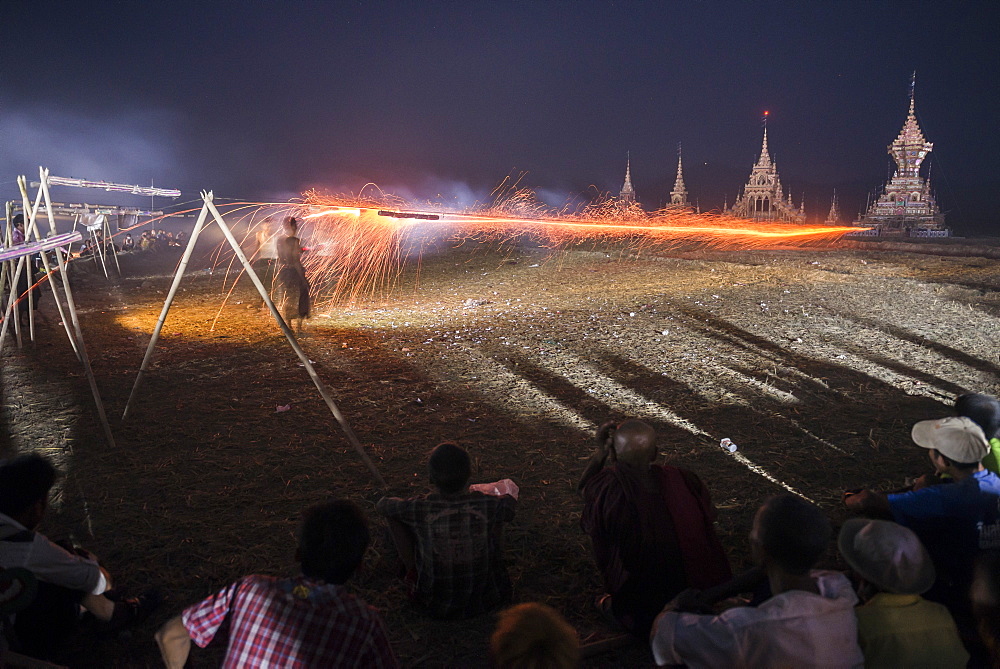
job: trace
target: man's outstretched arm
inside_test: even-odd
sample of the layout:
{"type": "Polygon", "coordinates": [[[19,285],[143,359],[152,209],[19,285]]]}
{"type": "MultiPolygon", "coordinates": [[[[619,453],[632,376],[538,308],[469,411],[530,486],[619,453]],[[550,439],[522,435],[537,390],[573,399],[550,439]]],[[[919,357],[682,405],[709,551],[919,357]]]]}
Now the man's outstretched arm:
{"type": "Polygon", "coordinates": [[[892,520],[893,516],[888,499],[885,494],[865,489],[859,492],[844,493],[843,502],[849,511],[871,518],[892,520]]]}

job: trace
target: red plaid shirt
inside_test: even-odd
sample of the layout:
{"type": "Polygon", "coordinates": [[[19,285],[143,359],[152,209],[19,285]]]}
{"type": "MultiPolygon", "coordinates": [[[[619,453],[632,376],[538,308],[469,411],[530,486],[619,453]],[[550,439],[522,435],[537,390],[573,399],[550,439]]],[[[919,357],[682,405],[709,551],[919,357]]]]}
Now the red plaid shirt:
{"type": "Polygon", "coordinates": [[[200,647],[208,645],[227,620],[229,644],[223,667],[399,667],[389,644],[382,621],[376,610],[346,591],[343,586],[311,580],[302,576],[290,580],[251,574],[182,612],[182,620],[193,641],[200,647]]]}
{"type": "Polygon", "coordinates": [[[517,500],[509,495],[498,497],[476,492],[468,492],[459,495],[445,496],[435,493],[409,499],[382,498],[376,508],[387,517],[401,522],[412,530],[416,539],[416,596],[434,616],[442,618],[459,618],[470,617],[491,609],[511,598],[512,588],[503,560],[501,541],[502,523],[513,519],[517,500]]]}

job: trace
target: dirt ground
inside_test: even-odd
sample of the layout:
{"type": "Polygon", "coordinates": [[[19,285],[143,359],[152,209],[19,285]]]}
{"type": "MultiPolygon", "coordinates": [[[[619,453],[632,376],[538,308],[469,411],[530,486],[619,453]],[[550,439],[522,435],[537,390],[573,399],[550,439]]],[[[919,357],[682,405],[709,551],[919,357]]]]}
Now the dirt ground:
{"type": "MultiPolygon", "coordinates": [[[[483,666],[493,615],[462,622],[432,622],[411,607],[391,571],[392,558],[374,504],[384,494],[408,495],[427,491],[424,460],[435,443],[456,439],[471,451],[475,482],[510,477],[521,487],[518,515],[506,530],[507,554],[518,601],[542,600],[562,612],[586,642],[611,636],[591,604],[601,587],[580,522],[575,484],[592,450],[592,430],[604,420],[638,416],[658,428],[663,457],[700,473],[720,510],[718,531],[736,569],[748,564],[747,535],[753,512],[766,496],[789,489],[815,500],[839,523],[841,490],[862,486],[897,487],[929,468],[923,453],[908,442],[910,423],[946,414],[955,395],[965,391],[999,392],[1000,264],[995,260],[849,248],[759,251],[690,251],[658,256],[590,249],[559,252],[468,244],[406,266],[394,293],[376,304],[331,308],[313,318],[301,343],[389,486],[378,488],[246,280],[228,297],[223,275],[197,270],[186,276],[129,419],[120,418],[168,288],[176,255],[123,256],[123,278],[109,281],[84,262],[72,274],[86,343],[117,445],[106,444],[82,368],[72,353],[49,293],[44,298],[36,341],[18,350],[10,339],[2,351],[2,453],[36,450],[55,458],[65,475],[43,530],[52,538],[70,537],[97,553],[121,586],[133,592],[157,586],[170,598],[152,618],[128,636],[77,644],[63,660],[76,667],[158,666],[153,630],[184,607],[246,573],[292,573],[294,535],[302,508],[331,495],[353,498],[370,514],[374,539],[364,570],[350,583],[353,590],[381,611],[401,662],[408,667],[483,666]],[[718,446],[724,437],[739,445],[734,454],[718,446]]],[[[588,666],[653,666],[642,643],[586,660],[588,666]]],[[[219,649],[193,650],[193,666],[217,665],[219,649]]]]}

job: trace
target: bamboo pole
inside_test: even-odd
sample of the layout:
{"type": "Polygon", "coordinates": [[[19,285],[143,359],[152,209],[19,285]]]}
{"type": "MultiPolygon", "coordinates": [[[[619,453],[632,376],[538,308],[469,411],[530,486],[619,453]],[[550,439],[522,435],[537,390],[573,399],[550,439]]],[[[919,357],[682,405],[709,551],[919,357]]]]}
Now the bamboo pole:
{"type": "MultiPolygon", "coordinates": [[[[77,341],[76,349],[80,360],[83,364],[90,388],[97,407],[99,418],[109,445],[113,450],[116,446],[86,348],[70,284],[62,249],[57,247],[55,253],[72,322],[77,341]]],[[[40,168],[40,188],[44,195],[51,233],[55,232],[50,193],[48,189],[48,170],[40,168]]],[[[47,254],[43,252],[41,257],[45,259],[47,254]]],[[[49,284],[54,283],[49,275],[49,284]]],[[[69,337],[72,345],[74,337],[69,337]]],[[[45,262],[48,271],[47,258],[45,262]]]]}
{"type": "Polygon", "coordinates": [[[293,349],[303,364],[314,384],[333,415],[340,425],[348,439],[372,474],[378,484],[384,488],[388,486],[329,393],[325,385],[316,372],[310,360],[298,343],[293,332],[276,308],[268,292],[253,269],[231,231],[214,204],[212,192],[203,192],[202,196],[206,206],[211,212],[244,268],[253,283],[293,349]]]}
{"type": "MultiPolygon", "coordinates": [[[[76,342],[71,334],[69,319],[66,318],[56,285],[52,278],[52,270],[46,253],[42,253],[41,256],[56,307],[60,318],[75,354],[80,360],[80,353],[76,342]]],[[[30,221],[30,232],[34,234],[36,239],[41,240],[42,238],[36,222],[37,212],[42,195],[41,189],[36,197],[35,205],[31,208],[30,221]]],[[[22,201],[25,212],[29,211],[29,201],[26,178],[20,175],[17,181],[22,197],[22,201]]],[[[49,222],[50,234],[55,234],[55,227],[50,208],[49,210],[49,222]]],[[[28,222],[26,222],[26,238],[29,233],[28,222]]],[[[47,170],[44,175],[47,177],[47,170]]]]}
{"type": "Polygon", "coordinates": [[[35,342],[35,324],[34,285],[35,281],[33,263],[32,258],[29,256],[25,258],[25,272],[27,276],[27,290],[28,316],[29,324],[29,338],[31,342],[35,342]]]}
{"type": "Polygon", "coordinates": [[[5,339],[9,324],[13,314],[15,325],[15,332],[18,348],[22,347],[19,318],[14,311],[15,305],[18,297],[17,290],[17,285],[26,259],[22,255],[18,260],[17,267],[12,280],[9,293],[7,306],[4,312],[4,316],[0,330],[0,350],[2,350],[3,343],[5,339]]]}
{"type": "MultiPolygon", "coordinates": [[[[4,286],[9,286],[9,290],[13,294],[17,284],[13,280],[16,263],[13,261],[3,262],[3,265],[0,276],[0,295],[4,294],[4,286]]],[[[12,244],[12,233],[13,229],[12,218],[13,209],[11,200],[5,203],[6,226],[5,227],[5,246],[10,247],[12,244]]],[[[20,324],[19,319],[15,319],[14,327],[16,343],[19,350],[23,347],[20,324]]],[[[0,334],[0,350],[2,350],[2,345],[4,337],[0,334]]],[[[6,322],[7,317],[5,313],[4,321],[6,322]]]]}
{"type": "Polygon", "coordinates": [[[110,219],[108,215],[105,215],[105,239],[111,244],[111,252],[115,262],[118,277],[121,278],[121,269],[116,246],[113,237],[110,223],[110,219]]]}
{"type": "MultiPolygon", "coordinates": [[[[4,247],[10,247],[12,244],[12,224],[11,220],[12,214],[12,210],[11,201],[5,202],[5,224],[3,229],[0,233],[0,241],[4,247]]],[[[8,277],[8,272],[12,271],[9,266],[13,263],[5,261],[0,264],[0,296],[6,294],[6,289],[8,277]]]]}
{"type": "Polygon", "coordinates": [[[201,210],[179,265],[175,273],[173,281],[166,298],[158,320],[156,324],[122,416],[123,421],[128,418],[129,411],[136,396],[144,375],[150,363],[154,349],[185,270],[187,266],[198,238],[204,226],[209,212],[206,203],[201,210]]]}
{"type": "MultiPolygon", "coordinates": [[[[104,226],[102,225],[100,229],[100,237],[95,237],[94,232],[88,228],[88,232],[90,235],[90,241],[93,242],[93,256],[95,267],[101,268],[107,280],[109,278],[105,261],[105,255],[103,245],[103,240],[101,243],[97,243],[98,239],[104,235],[104,226]]],[[[104,216],[101,214],[96,214],[99,216],[104,216]]]]}

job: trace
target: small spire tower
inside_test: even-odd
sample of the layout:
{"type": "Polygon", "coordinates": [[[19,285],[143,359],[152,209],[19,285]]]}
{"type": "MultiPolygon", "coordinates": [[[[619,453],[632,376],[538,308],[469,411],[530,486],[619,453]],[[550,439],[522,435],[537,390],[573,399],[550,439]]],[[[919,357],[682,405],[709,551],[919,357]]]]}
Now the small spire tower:
{"type": "Polygon", "coordinates": [[[768,147],[767,120],[768,112],[764,112],[763,137],[761,153],[743,190],[727,213],[738,217],[759,220],[804,223],[803,209],[794,207],[790,191],[786,197],[775,163],[770,155],[768,147]]]}
{"type": "Polygon", "coordinates": [[[627,164],[624,184],[619,195],[619,199],[623,204],[628,205],[632,204],[636,202],[635,192],[631,181],[630,168],[630,156],[627,152],[627,164]]]}
{"type": "Polygon", "coordinates": [[[825,223],[829,225],[840,225],[841,214],[840,213],[838,203],[838,198],[835,190],[834,190],[830,209],[827,217],[825,223]]]}
{"type": "Polygon", "coordinates": [[[690,209],[691,206],[688,200],[688,193],[683,178],[681,145],[678,144],[677,172],[674,187],[670,194],[671,198],[670,205],[671,208],[685,209],[690,209]]]}

